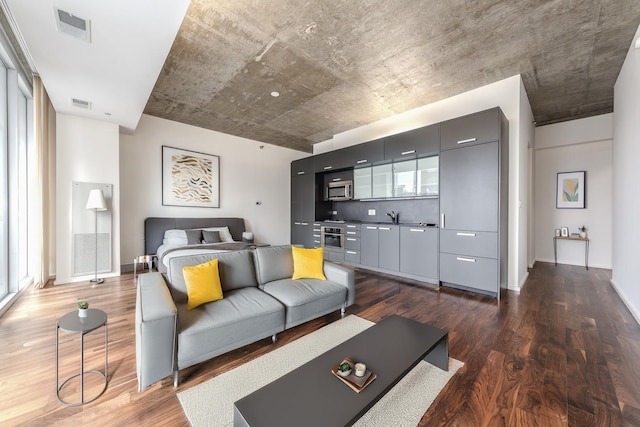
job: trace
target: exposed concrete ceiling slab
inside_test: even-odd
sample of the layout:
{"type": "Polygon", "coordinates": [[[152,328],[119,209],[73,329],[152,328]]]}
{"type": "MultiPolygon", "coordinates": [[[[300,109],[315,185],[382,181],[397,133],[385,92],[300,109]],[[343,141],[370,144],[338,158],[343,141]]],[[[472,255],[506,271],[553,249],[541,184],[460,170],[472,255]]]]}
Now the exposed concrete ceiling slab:
{"type": "Polygon", "coordinates": [[[121,0],[90,2],[79,0],[56,0],[56,4],[95,22],[95,44],[79,44],[55,33],[52,19],[54,0],[35,3],[21,0],[5,0],[13,12],[57,111],[68,112],[69,96],[93,97],[97,110],[79,114],[116,122],[126,128],[133,128],[143,113],[311,153],[313,144],[330,139],[333,135],[516,75],[521,74],[538,126],[611,112],[613,108],[613,87],[640,21],[640,0],[536,0],[518,1],[354,0],[337,2],[332,0],[190,0],[141,0],[131,4],[121,0]],[[84,59],[78,69],[71,58],[84,59]],[[164,24],[170,34],[158,33],[164,24]],[[166,45],[168,36],[173,43],[169,51],[166,45]],[[108,111],[114,114],[108,118],[100,115],[108,111]]]}

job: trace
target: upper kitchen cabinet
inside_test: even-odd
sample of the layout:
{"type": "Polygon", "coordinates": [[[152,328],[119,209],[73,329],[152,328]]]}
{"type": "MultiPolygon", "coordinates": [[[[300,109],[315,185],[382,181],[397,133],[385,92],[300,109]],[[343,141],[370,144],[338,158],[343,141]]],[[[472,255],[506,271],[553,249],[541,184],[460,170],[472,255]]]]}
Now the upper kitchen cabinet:
{"type": "Polygon", "coordinates": [[[315,171],[314,170],[314,157],[310,156],[305,158],[294,161],[291,164],[291,177],[306,175],[313,175],[315,171]]]}
{"type": "Polygon", "coordinates": [[[385,138],[384,143],[384,158],[388,161],[395,161],[413,159],[424,156],[437,155],[439,151],[440,141],[440,125],[436,124],[393,135],[385,138]]]}
{"type": "Polygon", "coordinates": [[[344,151],[344,155],[348,162],[348,167],[355,167],[353,168],[369,166],[384,161],[384,138],[348,147],[339,151],[344,151]]]}
{"type": "Polygon", "coordinates": [[[343,149],[324,153],[314,156],[315,162],[315,172],[329,172],[338,170],[343,169],[348,167],[349,163],[345,158],[343,149]]]}
{"type": "Polygon", "coordinates": [[[498,141],[500,138],[502,114],[498,107],[491,109],[447,121],[440,125],[441,137],[441,150],[445,150],[462,147],[463,146],[498,141]]]}

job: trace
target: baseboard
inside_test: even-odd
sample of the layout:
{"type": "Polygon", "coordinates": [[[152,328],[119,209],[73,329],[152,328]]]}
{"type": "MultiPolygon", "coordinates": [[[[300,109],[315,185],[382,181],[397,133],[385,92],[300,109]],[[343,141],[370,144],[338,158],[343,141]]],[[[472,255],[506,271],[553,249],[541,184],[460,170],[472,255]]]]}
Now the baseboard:
{"type": "Polygon", "coordinates": [[[613,279],[611,278],[610,283],[613,288],[619,296],[634,318],[640,327],[640,313],[629,301],[626,295],[621,288],[616,285],[613,279]]]}
{"type": "MultiPolygon", "coordinates": [[[[610,265],[596,264],[589,263],[589,268],[595,268],[612,270],[612,266],[610,265]]],[[[584,263],[574,263],[560,262],[559,260],[558,265],[572,265],[580,267],[580,266],[584,267],[584,263]]],[[[548,263],[555,263],[554,259],[537,258],[536,261],[548,263]]]]}
{"type": "Polygon", "coordinates": [[[528,270],[524,275],[523,278],[519,284],[519,289],[517,290],[518,292],[523,288],[525,284],[528,279],[529,275],[529,274],[528,270]]]}
{"type": "Polygon", "coordinates": [[[530,269],[534,268],[536,262],[535,258],[533,261],[529,263],[528,268],[530,269]]]}

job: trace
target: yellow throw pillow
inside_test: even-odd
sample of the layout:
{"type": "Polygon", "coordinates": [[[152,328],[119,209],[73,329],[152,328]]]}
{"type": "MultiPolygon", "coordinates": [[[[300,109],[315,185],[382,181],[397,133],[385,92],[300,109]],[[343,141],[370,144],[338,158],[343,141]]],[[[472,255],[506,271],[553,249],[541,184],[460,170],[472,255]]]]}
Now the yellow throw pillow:
{"type": "Polygon", "coordinates": [[[198,265],[183,268],[183,274],[187,290],[188,297],[187,310],[191,310],[202,304],[222,299],[223,295],[222,290],[219,273],[218,259],[217,259],[198,265]]]}
{"type": "Polygon", "coordinates": [[[327,280],[323,272],[323,248],[308,249],[292,246],[292,250],[294,269],[292,279],[309,278],[314,279],[327,280]]]}

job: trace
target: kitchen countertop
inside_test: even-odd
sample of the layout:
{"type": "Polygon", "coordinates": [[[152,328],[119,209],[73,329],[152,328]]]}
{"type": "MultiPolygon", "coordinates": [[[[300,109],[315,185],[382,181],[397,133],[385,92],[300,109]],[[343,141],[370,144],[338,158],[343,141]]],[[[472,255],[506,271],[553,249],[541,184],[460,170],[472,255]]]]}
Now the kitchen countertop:
{"type": "Polygon", "coordinates": [[[438,224],[425,222],[426,223],[403,223],[395,224],[388,222],[369,221],[353,220],[344,220],[344,222],[338,222],[330,220],[328,221],[322,220],[320,221],[316,221],[324,224],[328,224],[339,227],[348,224],[354,224],[377,225],[394,225],[408,227],[436,228],[438,228],[438,224]]]}

